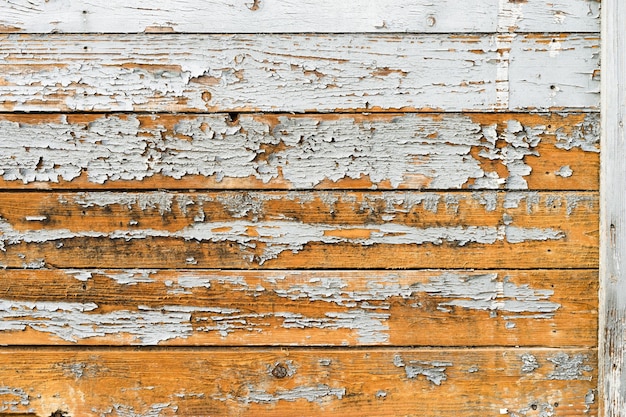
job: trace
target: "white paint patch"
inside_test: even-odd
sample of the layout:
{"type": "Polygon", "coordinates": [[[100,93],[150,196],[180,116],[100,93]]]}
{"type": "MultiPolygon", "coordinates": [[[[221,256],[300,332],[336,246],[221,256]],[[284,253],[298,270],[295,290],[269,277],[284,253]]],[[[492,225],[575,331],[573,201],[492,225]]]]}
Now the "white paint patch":
{"type": "MultiPolygon", "coordinates": [[[[192,308],[182,312],[180,307],[172,306],[164,306],[158,309],[143,308],[136,311],[120,310],[109,313],[97,313],[98,306],[94,303],[46,302],[37,302],[6,300],[0,300],[0,331],[21,331],[27,328],[42,332],[51,334],[63,340],[75,343],[81,340],[94,337],[103,337],[109,335],[128,335],[134,338],[133,344],[154,345],[166,340],[177,338],[185,338],[191,335],[192,331],[191,318],[192,308]]],[[[199,308],[197,310],[202,311],[207,309],[199,308]]]]}
{"type": "Polygon", "coordinates": [[[519,286],[512,283],[507,276],[500,282],[496,273],[476,275],[468,275],[449,273],[431,277],[428,284],[415,284],[411,286],[412,290],[426,293],[431,296],[446,299],[438,303],[438,307],[443,311],[451,311],[449,307],[460,307],[475,310],[496,311],[520,314],[507,319],[523,318],[530,313],[533,317],[552,318],[561,305],[548,300],[553,294],[553,290],[532,290],[527,283],[519,286]]]}
{"type": "MultiPolygon", "coordinates": [[[[500,161],[517,176],[527,176],[531,169],[515,169],[527,155],[537,156],[536,147],[546,126],[521,126],[517,121],[517,132],[506,131],[498,138],[495,126],[482,126],[461,115],[446,115],[443,121],[431,116],[403,115],[388,121],[358,121],[348,116],[337,120],[322,120],[318,118],[280,116],[278,124],[274,127],[243,114],[235,131],[223,114],[198,116],[180,121],[173,133],[156,123],[156,127],[141,127],[136,116],[103,116],[88,125],[57,123],[28,124],[0,121],[3,140],[0,144],[0,174],[6,180],[57,182],[61,179],[70,181],[85,171],[90,182],[99,184],[121,180],[142,180],[158,174],[177,179],[191,175],[212,176],[217,179],[253,177],[267,184],[282,177],[296,188],[309,189],[323,182],[367,176],[374,184],[387,181],[395,188],[413,178],[424,178],[425,188],[458,189],[474,179],[475,188],[499,188],[507,181],[507,188],[526,187],[519,179],[500,178],[497,172],[483,172],[480,158],[500,161]],[[472,147],[480,150],[481,158],[472,156],[472,147]],[[496,143],[499,138],[507,143],[506,150],[496,143]],[[178,135],[184,135],[192,140],[183,140],[178,135]],[[525,135],[521,142],[515,137],[525,135]],[[105,146],[102,142],[102,136],[107,138],[105,146]]],[[[571,127],[571,132],[557,131],[557,146],[566,149],[583,142],[597,153],[597,115],[590,115],[584,124],[571,127]]],[[[117,204],[169,211],[172,203],[167,195],[152,193],[119,199],[117,204]]],[[[85,206],[105,204],[108,196],[85,192],[83,196],[85,206]]],[[[183,196],[175,196],[183,215],[194,202],[183,196]]],[[[254,205],[233,206],[234,213],[254,212],[254,205]]]]}
{"type": "Polygon", "coordinates": [[[588,356],[581,354],[577,354],[570,357],[567,353],[559,353],[553,357],[546,359],[554,365],[554,370],[548,375],[548,379],[555,380],[592,380],[592,376],[585,376],[586,373],[593,371],[593,367],[586,364],[588,361],[588,356]]]}
{"type": "Polygon", "coordinates": [[[553,58],[557,57],[560,53],[563,47],[562,43],[554,37],[551,42],[549,44],[549,55],[552,59],[553,58]]]}
{"type": "Polygon", "coordinates": [[[22,410],[24,406],[28,406],[30,403],[30,398],[28,394],[23,389],[19,388],[12,387],[6,386],[0,386],[0,411],[12,411],[16,412],[22,410]]]}
{"type": "Polygon", "coordinates": [[[445,361],[408,361],[408,366],[399,355],[394,355],[394,365],[397,367],[404,367],[407,379],[415,379],[422,375],[427,380],[437,386],[441,385],[445,381],[447,380],[447,376],[445,372],[447,368],[453,366],[453,363],[445,361]]]}
{"type": "Polygon", "coordinates": [[[334,399],[341,400],[346,394],[346,388],[333,388],[323,384],[319,384],[314,386],[299,386],[295,388],[286,390],[280,389],[273,393],[269,393],[265,390],[256,388],[251,385],[247,385],[248,391],[246,395],[234,397],[231,393],[224,396],[213,396],[213,398],[222,401],[226,401],[234,399],[241,403],[248,404],[254,403],[261,404],[275,404],[281,401],[294,402],[300,400],[304,400],[311,402],[319,403],[334,399]]]}
{"type": "Polygon", "coordinates": [[[508,0],[498,0],[498,26],[497,28],[498,32],[514,32],[517,28],[519,22],[524,18],[522,4],[508,0]]]}
{"type": "Polygon", "coordinates": [[[390,318],[390,314],[379,313],[358,309],[345,312],[330,312],[325,314],[325,317],[306,317],[299,313],[283,312],[278,312],[274,313],[275,317],[283,319],[282,327],[287,329],[298,328],[313,328],[334,330],[341,329],[346,329],[355,331],[358,336],[359,343],[368,345],[386,343],[389,339],[389,327],[385,322],[390,318]]]}
{"type": "Polygon", "coordinates": [[[109,232],[80,231],[76,232],[64,229],[29,230],[24,232],[16,231],[6,220],[0,219],[0,250],[6,251],[6,245],[14,245],[22,243],[41,243],[78,238],[102,238],[130,240],[163,237],[212,242],[234,242],[239,245],[245,259],[262,264],[266,261],[278,257],[283,251],[300,252],[307,244],[314,243],[334,244],[345,243],[367,246],[382,244],[393,245],[451,244],[459,246],[464,246],[471,243],[490,244],[507,239],[511,243],[519,243],[529,241],[561,240],[566,236],[564,232],[549,228],[543,229],[535,228],[527,229],[508,226],[429,227],[420,228],[398,224],[387,223],[378,225],[349,226],[320,224],[305,224],[293,221],[268,221],[256,222],[242,221],[195,223],[179,231],[170,232],[165,230],[145,229],[121,230],[109,232]],[[369,238],[345,238],[341,234],[355,229],[369,231],[369,238]],[[255,254],[254,249],[258,246],[263,246],[261,254],[255,254]],[[252,237],[250,230],[255,230],[252,237]]]}
{"type": "Polygon", "coordinates": [[[569,165],[563,165],[565,166],[561,166],[555,173],[555,175],[565,178],[571,177],[573,174],[573,172],[569,165]]]}

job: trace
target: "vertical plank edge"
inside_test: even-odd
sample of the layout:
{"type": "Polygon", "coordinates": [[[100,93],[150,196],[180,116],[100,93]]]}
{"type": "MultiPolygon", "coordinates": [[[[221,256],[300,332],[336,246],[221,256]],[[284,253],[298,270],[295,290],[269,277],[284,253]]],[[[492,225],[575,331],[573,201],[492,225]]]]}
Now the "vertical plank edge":
{"type": "Polygon", "coordinates": [[[601,416],[619,416],[626,407],[626,371],[624,364],[626,353],[625,333],[626,329],[626,277],[621,271],[621,263],[626,257],[626,203],[623,190],[626,186],[626,166],[622,162],[626,152],[626,133],[623,126],[623,121],[626,114],[626,86],[620,80],[626,73],[626,38],[620,27],[626,16],[626,3],[619,0],[604,0],[602,4],[602,87],[601,117],[602,133],[601,168],[601,208],[600,299],[599,372],[602,408],[601,416]]]}

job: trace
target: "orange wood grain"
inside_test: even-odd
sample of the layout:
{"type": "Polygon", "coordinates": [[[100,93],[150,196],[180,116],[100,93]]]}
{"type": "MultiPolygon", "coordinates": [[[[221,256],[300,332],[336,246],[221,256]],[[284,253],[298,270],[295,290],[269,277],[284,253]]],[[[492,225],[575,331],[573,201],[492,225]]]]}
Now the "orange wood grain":
{"type": "Polygon", "coordinates": [[[301,349],[139,350],[82,349],[78,350],[3,348],[0,352],[0,403],[2,416],[27,412],[42,417],[59,410],[70,416],[146,415],[287,416],[315,415],[342,416],[448,416],[547,415],[570,416],[595,415],[596,353],[594,349],[472,349],[468,350],[424,349],[321,350],[301,349]]]}
{"type": "Polygon", "coordinates": [[[15,345],[77,344],[82,345],[242,345],[333,346],[354,345],[437,346],[595,346],[597,335],[597,270],[487,271],[210,271],[194,270],[6,270],[0,273],[0,344],[15,345]]]}
{"type": "Polygon", "coordinates": [[[578,268],[597,268],[598,194],[590,192],[501,193],[497,192],[461,193],[262,192],[180,193],[7,193],[0,194],[1,240],[5,248],[0,254],[0,263],[8,267],[185,268],[578,268]]]}

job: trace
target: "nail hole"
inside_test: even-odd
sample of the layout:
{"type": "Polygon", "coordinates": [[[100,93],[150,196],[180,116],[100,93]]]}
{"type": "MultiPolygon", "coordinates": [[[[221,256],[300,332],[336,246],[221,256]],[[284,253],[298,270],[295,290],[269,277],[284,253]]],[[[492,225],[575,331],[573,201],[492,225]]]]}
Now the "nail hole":
{"type": "Polygon", "coordinates": [[[238,121],[239,117],[239,113],[235,112],[229,112],[228,115],[229,122],[234,124],[235,123],[238,121]]]}
{"type": "Polygon", "coordinates": [[[557,402],[555,402],[554,405],[555,408],[559,406],[559,403],[557,402]]]}
{"type": "Polygon", "coordinates": [[[537,410],[537,408],[538,408],[536,404],[532,404],[531,407],[533,410],[537,410]]]}
{"type": "Polygon", "coordinates": [[[84,11],[83,9],[82,14],[87,14],[88,13],[85,9],[84,11]]]}
{"type": "Polygon", "coordinates": [[[551,85],[550,88],[551,90],[555,90],[556,88],[556,86],[555,85],[551,85]]]}

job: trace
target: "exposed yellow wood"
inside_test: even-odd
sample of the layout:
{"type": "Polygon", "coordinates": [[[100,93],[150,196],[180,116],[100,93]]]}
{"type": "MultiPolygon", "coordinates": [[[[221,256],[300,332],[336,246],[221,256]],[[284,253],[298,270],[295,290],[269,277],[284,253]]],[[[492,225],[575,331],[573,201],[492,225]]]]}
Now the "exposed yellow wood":
{"type": "Polygon", "coordinates": [[[595,415],[596,353],[594,349],[482,349],[460,350],[433,349],[349,350],[304,350],[300,349],[260,350],[256,349],[139,351],[98,349],[94,350],[5,349],[0,351],[0,405],[4,411],[33,412],[42,417],[58,410],[67,412],[69,416],[148,415],[292,416],[313,415],[340,416],[418,416],[422,417],[523,415],[532,416],[547,415],[570,416],[595,415]]]}
{"type": "Polygon", "coordinates": [[[252,271],[50,270],[6,270],[0,273],[0,344],[15,345],[74,344],[94,345],[153,344],[184,345],[323,345],[492,346],[595,346],[597,331],[597,270],[489,271],[252,271]]]}

